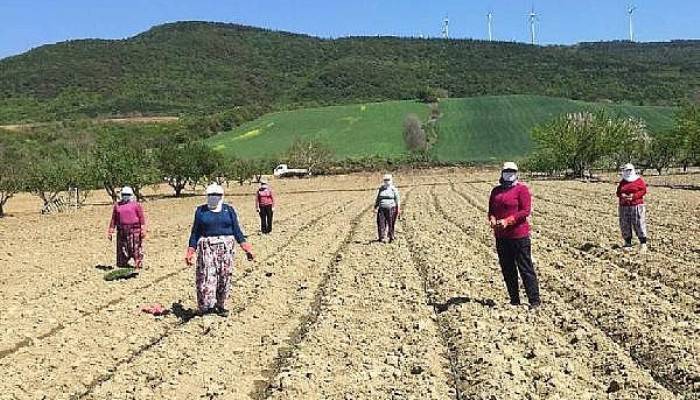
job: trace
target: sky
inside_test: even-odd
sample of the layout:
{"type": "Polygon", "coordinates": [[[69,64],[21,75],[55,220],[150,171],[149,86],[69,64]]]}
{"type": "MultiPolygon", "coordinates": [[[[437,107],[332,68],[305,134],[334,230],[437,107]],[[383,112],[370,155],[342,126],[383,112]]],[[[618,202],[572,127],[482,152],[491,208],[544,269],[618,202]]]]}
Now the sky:
{"type": "MultiPolygon", "coordinates": [[[[114,39],[129,37],[162,23],[186,20],[197,20],[230,22],[326,37],[337,37],[353,35],[439,36],[443,19],[447,15],[450,20],[450,37],[484,39],[487,35],[487,12],[493,12],[494,39],[509,41],[530,41],[526,15],[533,5],[539,15],[538,40],[541,44],[571,44],[576,42],[628,39],[629,29],[627,13],[628,1],[624,0],[352,0],[343,1],[323,0],[0,0],[0,58],[21,53],[38,46],[73,39],[95,38],[114,39]]],[[[663,41],[675,39],[700,39],[700,0],[633,0],[637,8],[634,17],[636,40],[641,41],[663,41]]]]}

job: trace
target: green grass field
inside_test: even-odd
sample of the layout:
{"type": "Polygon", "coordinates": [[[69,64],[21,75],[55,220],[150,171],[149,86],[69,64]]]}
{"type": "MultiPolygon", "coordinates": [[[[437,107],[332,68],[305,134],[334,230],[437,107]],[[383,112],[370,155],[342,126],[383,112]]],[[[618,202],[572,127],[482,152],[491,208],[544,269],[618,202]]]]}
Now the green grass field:
{"type": "MultiPolygon", "coordinates": [[[[393,101],[388,102],[315,108],[269,114],[229,132],[222,133],[209,139],[210,144],[224,153],[242,158],[265,158],[279,155],[284,152],[297,136],[312,137],[326,142],[334,148],[338,159],[370,155],[397,156],[405,153],[402,133],[404,117],[411,112],[425,119],[429,111],[427,105],[412,101],[393,101]]],[[[531,149],[530,132],[533,127],[563,113],[603,107],[621,114],[644,118],[652,132],[671,128],[674,109],[669,107],[642,107],[601,103],[591,103],[548,97],[515,95],[517,96],[494,96],[446,100],[441,103],[442,116],[439,122],[440,130],[438,143],[432,150],[440,161],[499,161],[503,159],[524,157],[531,149]]]]}

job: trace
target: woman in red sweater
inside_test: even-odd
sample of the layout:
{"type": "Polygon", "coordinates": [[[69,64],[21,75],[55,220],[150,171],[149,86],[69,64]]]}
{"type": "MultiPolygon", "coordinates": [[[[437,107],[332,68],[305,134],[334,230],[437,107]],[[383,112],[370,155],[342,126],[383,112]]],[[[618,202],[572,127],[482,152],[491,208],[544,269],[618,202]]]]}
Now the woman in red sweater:
{"type": "Polygon", "coordinates": [[[512,162],[506,162],[503,166],[499,185],[492,190],[489,202],[488,218],[495,235],[497,251],[502,272],[510,298],[510,303],[514,305],[520,305],[518,271],[524,284],[530,307],[535,308],[540,305],[539,286],[537,277],[531,256],[531,245],[529,219],[531,211],[531,197],[528,187],[518,181],[518,166],[512,162]]]}
{"type": "Polygon", "coordinates": [[[630,251],[632,247],[632,231],[634,230],[640,242],[640,250],[643,254],[647,249],[647,229],[645,217],[645,210],[644,197],[647,192],[647,187],[645,182],[636,172],[633,164],[627,164],[622,167],[622,178],[617,189],[617,196],[619,199],[619,222],[624,244],[623,250],[630,251]]]}
{"type": "Polygon", "coordinates": [[[134,260],[134,268],[141,269],[143,262],[143,241],[146,235],[146,219],[142,206],[137,200],[131,187],[125,186],[121,191],[121,200],[114,204],[111,218],[107,234],[108,240],[112,240],[116,228],[117,234],[116,255],[117,263],[117,267],[128,267],[130,258],[134,260]]]}

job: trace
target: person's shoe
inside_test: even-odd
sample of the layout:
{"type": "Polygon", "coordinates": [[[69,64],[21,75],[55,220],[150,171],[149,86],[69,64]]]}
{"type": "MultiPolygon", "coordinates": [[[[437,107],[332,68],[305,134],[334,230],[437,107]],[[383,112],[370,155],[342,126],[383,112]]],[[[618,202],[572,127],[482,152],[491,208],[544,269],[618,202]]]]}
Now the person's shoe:
{"type": "Polygon", "coordinates": [[[536,310],[541,307],[541,303],[540,302],[530,303],[529,308],[531,310],[536,310]]]}
{"type": "Polygon", "coordinates": [[[622,248],[624,252],[630,252],[632,249],[632,244],[630,243],[625,243],[622,248]]]}
{"type": "Polygon", "coordinates": [[[393,243],[395,239],[396,238],[391,237],[393,238],[389,238],[388,242],[391,243],[393,243]]]}
{"type": "Polygon", "coordinates": [[[225,318],[229,316],[229,311],[226,309],[222,307],[217,307],[219,306],[215,307],[214,312],[219,316],[225,318]]]}
{"type": "Polygon", "coordinates": [[[640,254],[646,254],[648,250],[648,247],[646,243],[642,243],[644,244],[640,244],[640,254]]]}
{"type": "Polygon", "coordinates": [[[515,306],[520,306],[521,304],[521,302],[519,301],[512,301],[511,300],[510,305],[515,306]]]}

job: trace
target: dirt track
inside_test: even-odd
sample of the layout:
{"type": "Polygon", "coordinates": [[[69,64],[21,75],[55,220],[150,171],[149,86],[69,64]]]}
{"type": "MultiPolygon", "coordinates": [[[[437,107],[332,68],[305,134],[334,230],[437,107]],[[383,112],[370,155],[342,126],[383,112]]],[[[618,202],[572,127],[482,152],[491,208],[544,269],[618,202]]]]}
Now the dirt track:
{"type": "Polygon", "coordinates": [[[654,188],[649,196],[651,251],[648,255],[624,254],[619,247],[613,185],[570,182],[534,182],[533,245],[545,305],[537,312],[508,305],[484,212],[489,192],[491,175],[444,172],[397,176],[406,203],[396,242],[388,246],[370,242],[375,236],[371,207],[375,177],[361,176],[287,181],[278,185],[280,207],[273,236],[257,236],[249,186],[230,190],[259,259],[251,264],[238,257],[228,319],[212,316],[191,318],[188,311],[195,306],[193,272],[181,263],[193,210],[202,198],[160,199],[144,203],[152,225],[147,244],[147,269],[137,279],[107,283],[96,266],[113,263],[113,250],[104,237],[109,208],[98,196],[90,207],[77,212],[43,217],[31,213],[33,201],[21,196],[8,211],[15,216],[0,221],[0,399],[447,399],[700,399],[700,280],[700,247],[694,239],[700,231],[700,195],[691,191],[654,188]],[[138,311],[142,303],[162,303],[174,310],[169,316],[154,318],[138,311]]]}

